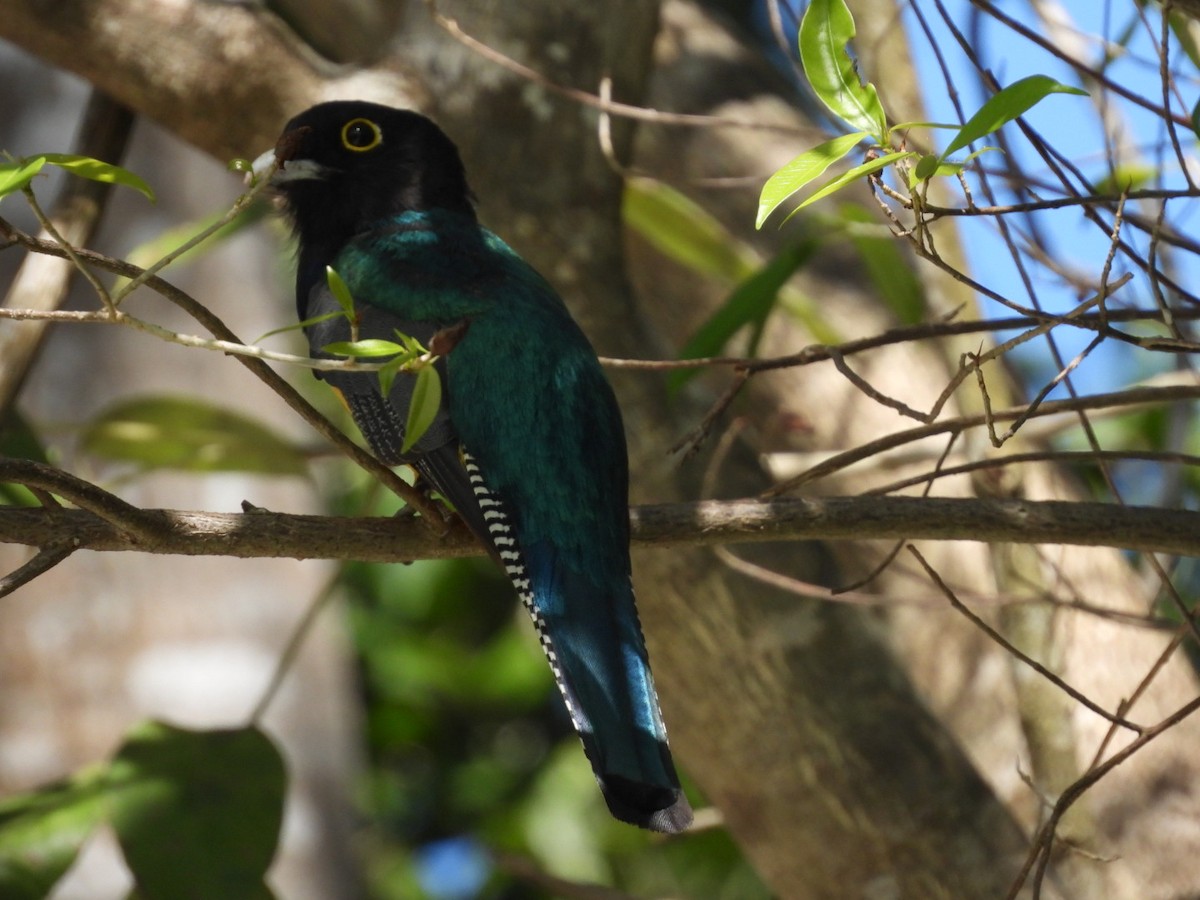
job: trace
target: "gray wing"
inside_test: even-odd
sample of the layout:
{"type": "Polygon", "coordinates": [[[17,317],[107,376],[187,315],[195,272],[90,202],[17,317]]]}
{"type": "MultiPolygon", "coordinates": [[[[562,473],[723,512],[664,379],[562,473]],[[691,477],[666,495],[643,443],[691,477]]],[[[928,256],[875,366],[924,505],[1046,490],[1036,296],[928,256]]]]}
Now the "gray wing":
{"type": "MultiPolygon", "coordinates": [[[[453,505],[470,529],[490,549],[494,551],[482,511],[462,459],[459,438],[448,412],[448,393],[445,358],[436,363],[443,384],[442,403],[433,423],[409,451],[401,451],[415,379],[399,372],[386,398],[382,395],[379,377],[373,372],[318,371],[314,373],[341,394],[359,430],[377,457],[387,465],[410,464],[453,505]]],[[[396,340],[397,329],[427,346],[442,326],[436,323],[407,321],[385,310],[361,304],[357,307],[359,339],[396,340]]],[[[351,340],[351,326],[343,314],[306,327],[311,357],[338,358],[322,349],[331,343],[351,340]]],[[[305,317],[313,318],[342,310],[326,285],[317,285],[310,294],[305,317]]]]}

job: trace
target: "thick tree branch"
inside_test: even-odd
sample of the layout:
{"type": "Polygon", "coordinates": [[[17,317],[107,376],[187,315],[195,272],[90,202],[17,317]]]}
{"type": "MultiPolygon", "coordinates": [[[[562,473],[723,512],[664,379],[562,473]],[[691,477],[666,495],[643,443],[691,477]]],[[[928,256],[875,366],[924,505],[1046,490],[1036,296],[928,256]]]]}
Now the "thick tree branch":
{"type": "Polygon", "coordinates": [[[246,5],[226,3],[162,3],[155,0],[64,0],[51,5],[35,0],[7,1],[0,22],[0,37],[37,54],[52,64],[83,77],[109,95],[162,124],[222,160],[266,150],[265,142],[276,134],[283,120],[321,97],[348,96],[370,90],[419,107],[423,98],[410,75],[394,62],[366,76],[337,69],[306,48],[274,16],[246,5]]]}
{"type": "MultiPolygon", "coordinates": [[[[793,540],[962,540],[965,534],[975,541],[1102,546],[1200,557],[1200,512],[1072,502],[900,497],[712,501],[638,506],[631,511],[634,544],[657,547],[793,540]]],[[[40,546],[69,543],[79,549],[110,551],[130,550],[167,554],[248,557],[319,558],[384,562],[483,554],[473,537],[459,524],[441,539],[415,518],[331,517],[264,512],[241,514],[137,509],[92,485],[72,498],[89,509],[0,509],[0,542],[40,546]]],[[[59,492],[83,482],[34,462],[0,460],[0,478],[59,492]]]]}

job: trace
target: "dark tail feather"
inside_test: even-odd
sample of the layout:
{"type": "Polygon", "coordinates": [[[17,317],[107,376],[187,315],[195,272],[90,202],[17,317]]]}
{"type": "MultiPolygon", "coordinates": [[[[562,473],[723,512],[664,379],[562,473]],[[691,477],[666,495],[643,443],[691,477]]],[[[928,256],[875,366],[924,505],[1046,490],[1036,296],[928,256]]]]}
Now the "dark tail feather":
{"type": "Polygon", "coordinates": [[[637,782],[615,774],[597,774],[603,796],[610,811],[615,818],[636,826],[663,833],[678,833],[686,829],[693,821],[693,812],[686,798],[679,788],[669,788],[637,782]]]}
{"type": "Polygon", "coordinates": [[[545,577],[547,568],[555,570],[552,577],[533,579],[544,588],[535,622],[545,629],[556,677],[606,802],[614,817],[631,824],[659,832],[677,833],[690,826],[694,813],[681,789],[669,748],[634,602],[632,587],[626,574],[611,591],[597,590],[587,579],[545,564],[537,547],[529,555],[544,565],[533,565],[545,577]],[[558,604],[570,597],[570,613],[558,604]]]}

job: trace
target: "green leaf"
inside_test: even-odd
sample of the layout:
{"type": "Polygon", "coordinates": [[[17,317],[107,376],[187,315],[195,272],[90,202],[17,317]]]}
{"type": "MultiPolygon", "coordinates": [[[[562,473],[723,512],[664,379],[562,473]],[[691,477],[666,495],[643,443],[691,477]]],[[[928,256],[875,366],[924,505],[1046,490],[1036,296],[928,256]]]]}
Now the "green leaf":
{"type": "Polygon", "coordinates": [[[311,326],[331,319],[344,317],[344,313],[341,310],[312,317],[289,325],[270,330],[257,338],[253,343],[258,344],[270,337],[291,331],[302,330],[311,326]]]}
{"type": "Polygon", "coordinates": [[[990,98],[962,127],[941,155],[943,160],[958,150],[983,137],[994,132],[1008,122],[1020,116],[1047,96],[1054,93],[1064,93],[1087,96],[1087,92],[1081,89],[1062,84],[1047,76],[1033,75],[1011,84],[990,98]]]}
{"type": "Polygon", "coordinates": [[[1192,17],[1184,14],[1177,8],[1171,12],[1168,19],[1170,27],[1180,46],[1195,67],[1200,68],[1200,49],[1197,45],[1193,30],[1194,21],[1192,17]]]}
{"type": "Polygon", "coordinates": [[[874,86],[868,82],[864,85],[846,48],[856,34],[853,17],[843,0],[812,0],[802,19],[799,31],[799,54],[804,71],[817,96],[829,110],[850,124],[851,128],[868,133],[880,144],[886,144],[886,118],[874,86]]]}
{"type": "Polygon", "coordinates": [[[335,299],[348,318],[353,318],[355,311],[354,300],[348,287],[338,273],[330,266],[326,266],[326,278],[328,286],[335,299]]]}
{"type": "MultiPolygon", "coordinates": [[[[680,359],[693,359],[717,355],[731,338],[745,326],[752,325],[759,334],[782,287],[793,274],[812,257],[820,242],[814,238],[805,238],[787,246],[760,270],[735,288],[725,303],[699,328],[680,353],[680,359]]],[[[668,387],[675,391],[697,374],[699,369],[680,369],[672,372],[668,379],[668,387]]],[[[751,341],[751,353],[757,339],[751,341]]]]}
{"type": "Polygon", "coordinates": [[[925,304],[922,286],[913,271],[911,264],[900,251],[896,240],[890,236],[875,237],[859,226],[866,225],[875,226],[879,222],[867,209],[857,204],[847,203],[839,207],[840,218],[848,225],[847,235],[863,261],[868,275],[875,288],[900,323],[908,325],[920,323],[924,318],[925,304]]]}
{"type": "Polygon", "coordinates": [[[426,365],[417,372],[405,427],[405,434],[401,452],[405,453],[416,444],[432,424],[441,406],[442,389],[440,376],[434,365],[426,365]]]}
{"type": "Polygon", "coordinates": [[[257,900],[271,896],[263,881],[276,850],[282,818],[286,776],[282,757],[270,738],[254,727],[196,732],[154,721],[135,727],[111,764],[109,782],[113,800],[112,819],[121,850],[136,880],[139,898],[146,900],[179,900],[183,898],[227,898],[231,900],[257,900]]]}
{"type": "MultiPolygon", "coordinates": [[[[127,256],[128,261],[142,268],[146,268],[174,252],[198,234],[213,226],[225,213],[220,212],[195,221],[187,222],[158,233],[149,240],[135,247],[127,256]]],[[[195,259],[215,248],[218,244],[263,219],[271,209],[267,202],[255,202],[214,233],[204,242],[184,252],[176,258],[176,263],[195,259]]],[[[116,289],[125,283],[128,279],[121,279],[117,282],[116,289]]]]}
{"type": "MultiPolygon", "coordinates": [[[[12,407],[0,417],[0,457],[31,460],[46,463],[48,459],[40,439],[27,420],[12,407]]],[[[35,495],[24,486],[17,484],[0,483],[0,505],[19,506],[36,506],[40,505],[35,495]]]]}
{"type": "Polygon", "coordinates": [[[99,182],[122,185],[138,191],[152,201],[156,200],[153,191],[141,177],[121,167],[88,157],[70,154],[49,153],[43,155],[46,162],[59,167],[74,175],[99,182]]]}
{"type": "Polygon", "coordinates": [[[999,152],[999,147],[985,146],[971,153],[959,160],[945,160],[933,155],[922,156],[917,166],[909,172],[909,185],[914,188],[920,181],[939,176],[954,176],[961,172],[972,160],[986,152],[999,152]]]}
{"type": "Polygon", "coordinates": [[[935,154],[925,154],[920,157],[913,171],[914,175],[917,180],[925,180],[931,177],[937,172],[940,162],[939,157],[935,154]]]}
{"type": "Polygon", "coordinates": [[[624,221],[666,256],[695,271],[735,282],[747,277],[759,264],[757,254],[731,234],[718,220],[684,194],[661,182],[646,178],[632,178],[627,180],[623,198],[622,212],[624,221]]]}
{"type": "Polygon", "coordinates": [[[817,146],[795,158],[772,175],[765,184],[761,192],[755,228],[760,228],[773,211],[782,203],[810,182],[821,175],[834,163],[846,156],[867,135],[864,131],[838,137],[817,146]]]}
{"type": "Polygon", "coordinates": [[[193,472],[236,471],[278,475],[304,475],[307,471],[307,459],[303,451],[261,424],[239,414],[192,398],[163,396],[149,396],[121,402],[105,410],[85,426],[81,440],[81,448],[92,455],[116,462],[132,463],[144,469],[170,469],[193,472]]]}
{"type": "Polygon", "coordinates": [[[0,803],[0,895],[9,900],[42,900],[74,862],[82,845],[108,811],[104,769],[90,768],[70,779],[7,798],[0,803]]]}
{"type": "Polygon", "coordinates": [[[0,198],[23,189],[39,173],[46,163],[45,155],[28,158],[0,165],[0,198]]]}
{"type": "Polygon", "coordinates": [[[1131,162],[1120,165],[1107,176],[1095,185],[1095,193],[1099,195],[1116,195],[1141,188],[1152,182],[1159,172],[1155,167],[1144,163],[1131,162]]]}
{"type": "Polygon", "coordinates": [[[323,351],[330,354],[354,358],[363,358],[389,356],[406,352],[405,348],[396,342],[380,339],[363,339],[358,341],[349,341],[333,342],[322,347],[323,351]]]}
{"type": "Polygon", "coordinates": [[[912,158],[918,154],[911,151],[896,151],[874,159],[853,168],[833,178],[804,200],[788,216],[788,220],[805,207],[837,191],[861,177],[874,173],[902,159],[912,158]]]}
{"type": "Polygon", "coordinates": [[[378,371],[377,375],[379,380],[380,392],[384,397],[389,397],[397,375],[411,360],[401,356],[397,357],[383,365],[378,371]]]}

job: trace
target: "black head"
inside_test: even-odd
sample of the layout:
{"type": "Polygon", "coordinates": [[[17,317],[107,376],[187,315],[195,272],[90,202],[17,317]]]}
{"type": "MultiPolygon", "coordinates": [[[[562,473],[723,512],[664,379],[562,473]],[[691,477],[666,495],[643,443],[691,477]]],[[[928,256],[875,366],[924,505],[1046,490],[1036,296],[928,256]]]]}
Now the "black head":
{"type": "Polygon", "coordinates": [[[254,168],[265,168],[272,156],[281,164],[272,180],[283,196],[302,242],[341,243],[381,220],[411,210],[446,209],[474,217],[472,197],[456,146],[434,122],[414,112],[361,101],[338,101],[319,104],[296,116],[286,125],[273,151],[260,157],[254,168]]]}

